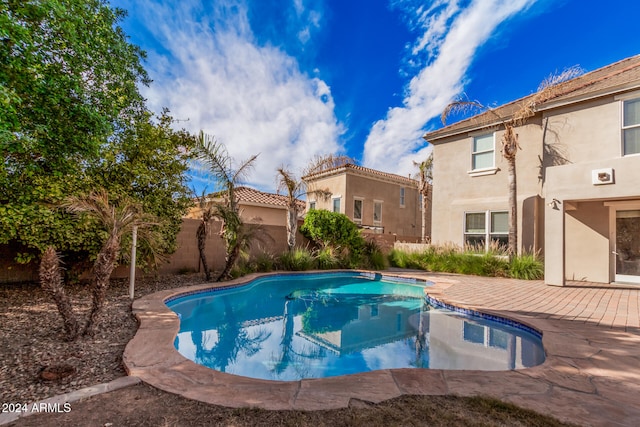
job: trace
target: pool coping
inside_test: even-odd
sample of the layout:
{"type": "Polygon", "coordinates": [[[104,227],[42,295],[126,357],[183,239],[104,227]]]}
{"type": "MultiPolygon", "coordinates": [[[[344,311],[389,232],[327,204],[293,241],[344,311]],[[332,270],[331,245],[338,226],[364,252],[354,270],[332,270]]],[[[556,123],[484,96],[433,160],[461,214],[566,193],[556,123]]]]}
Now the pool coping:
{"type": "MultiPolygon", "coordinates": [[[[323,410],[349,407],[354,400],[376,403],[403,395],[484,395],[511,401],[527,408],[529,398],[536,398],[535,409],[540,410],[539,396],[546,396],[550,399],[566,399],[566,396],[556,396],[558,389],[575,391],[577,395],[570,405],[579,405],[578,411],[592,412],[588,405],[594,405],[584,396],[594,396],[599,400],[607,397],[597,392],[591,376],[581,374],[580,365],[597,353],[586,335],[567,332],[553,320],[470,305],[447,299],[446,290],[453,282],[441,278],[409,273],[383,272],[386,276],[427,280],[434,284],[424,289],[426,294],[442,303],[492,316],[511,319],[541,333],[546,358],[544,363],[535,367],[509,371],[482,371],[405,368],[374,371],[344,376],[293,381],[260,380],[219,372],[194,363],[178,353],[173,343],[179,329],[179,318],[164,304],[167,300],[187,292],[198,292],[206,289],[225,288],[242,285],[266,274],[251,274],[229,282],[199,285],[158,292],[133,301],[132,310],[139,322],[139,330],[126,347],[123,357],[123,362],[128,374],[162,390],[207,403],[230,407],[256,407],[272,410],[323,410]]],[[[576,422],[576,409],[566,414],[551,414],[561,419],[576,422]]],[[[269,274],[288,274],[283,271],[269,274]]],[[[597,422],[592,425],[606,425],[597,422]]],[[[327,271],[305,272],[318,273],[327,271]]]]}

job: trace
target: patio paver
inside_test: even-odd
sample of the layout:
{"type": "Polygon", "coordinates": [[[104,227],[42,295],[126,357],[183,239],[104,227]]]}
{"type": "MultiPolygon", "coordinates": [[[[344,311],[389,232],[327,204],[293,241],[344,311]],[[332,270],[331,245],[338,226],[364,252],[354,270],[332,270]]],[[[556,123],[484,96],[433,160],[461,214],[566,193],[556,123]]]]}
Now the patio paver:
{"type": "MultiPolygon", "coordinates": [[[[450,394],[491,396],[571,422],[587,426],[635,426],[640,424],[640,287],[571,282],[565,287],[546,286],[543,282],[430,273],[393,269],[388,274],[426,279],[435,283],[426,293],[444,302],[494,314],[520,321],[541,331],[547,358],[543,364],[532,368],[512,371],[464,371],[397,369],[370,372],[349,376],[287,382],[256,380],[221,373],[196,364],[179,355],[173,346],[173,339],[178,331],[179,321],[162,301],[181,290],[164,291],[134,301],[133,309],[140,322],[139,332],[125,349],[124,362],[129,373],[158,388],[196,400],[232,407],[260,407],[270,409],[316,410],[347,407],[352,399],[377,402],[405,394],[438,395],[450,394]]],[[[252,275],[225,285],[251,280],[252,275]]],[[[200,286],[209,289],[215,285],[200,286]]]]}

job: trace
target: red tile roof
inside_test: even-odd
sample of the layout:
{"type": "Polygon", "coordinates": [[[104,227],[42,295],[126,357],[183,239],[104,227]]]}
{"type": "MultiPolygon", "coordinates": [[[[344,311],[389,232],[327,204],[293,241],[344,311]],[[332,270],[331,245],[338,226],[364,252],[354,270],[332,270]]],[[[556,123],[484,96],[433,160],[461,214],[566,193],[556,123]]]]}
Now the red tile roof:
{"type": "MultiPolygon", "coordinates": [[[[283,206],[284,208],[288,203],[288,197],[283,195],[268,193],[257,190],[247,187],[237,187],[234,191],[240,202],[246,202],[267,205],[283,206]]],[[[299,212],[303,211],[305,207],[305,202],[298,199],[297,201],[299,212]]]]}

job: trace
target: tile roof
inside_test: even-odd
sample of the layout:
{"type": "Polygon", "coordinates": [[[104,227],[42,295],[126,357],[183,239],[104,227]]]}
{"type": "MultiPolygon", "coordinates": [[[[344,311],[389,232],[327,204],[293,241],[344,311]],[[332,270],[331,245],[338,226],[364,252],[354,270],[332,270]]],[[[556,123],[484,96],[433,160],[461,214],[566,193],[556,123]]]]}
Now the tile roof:
{"type": "Polygon", "coordinates": [[[367,175],[382,178],[393,181],[411,184],[416,184],[416,180],[411,178],[395,174],[385,172],[357,165],[350,163],[348,163],[343,165],[304,176],[302,179],[306,181],[339,174],[348,171],[352,171],[362,175],[367,175]]]}
{"type": "MultiPolygon", "coordinates": [[[[239,201],[267,205],[283,206],[284,208],[288,203],[288,197],[284,195],[264,192],[247,187],[236,187],[235,193],[239,201]]],[[[304,201],[298,199],[297,202],[299,211],[303,211],[306,205],[304,201]]]]}
{"type": "MultiPolygon", "coordinates": [[[[560,105],[579,102],[586,99],[613,94],[640,88],[640,55],[636,55],[582,75],[557,85],[549,99],[544,100],[536,105],[535,110],[540,111],[560,105]]],[[[500,122],[496,117],[508,118],[520,109],[521,105],[531,100],[536,95],[535,93],[495,108],[490,112],[485,112],[423,135],[425,139],[430,142],[443,138],[472,130],[494,126],[500,122]]]]}

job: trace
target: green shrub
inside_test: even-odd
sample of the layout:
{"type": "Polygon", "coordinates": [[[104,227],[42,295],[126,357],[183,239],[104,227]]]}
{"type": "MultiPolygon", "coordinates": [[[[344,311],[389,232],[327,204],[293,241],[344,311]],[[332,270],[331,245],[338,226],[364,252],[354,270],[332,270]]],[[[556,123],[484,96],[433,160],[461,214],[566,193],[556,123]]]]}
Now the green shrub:
{"type": "Polygon", "coordinates": [[[327,247],[322,249],[318,250],[315,256],[315,262],[316,268],[324,270],[330,269],[334,269],[342,267],[341,259],[335,254],[335,250],[331,247],[327,247]]]}
{"type": "Polygon", "coordinates": [[[306,214],[304,222],[300,228],[301,233],[321,247],[331,247],[339,251],[341,251],[345,249],[355,254],[363,250],[365,242],[356,224],[351,221],[346,215],[325,210],[319,210],[313,209],[306,214]]]}
{"type": "Polygon", "coordinates": [[[274,270],[276,265],[276,260],[273,254],[269,252],[265,251],[258,253],[253,261],[255,268],[254,268],[256,272],[270,272],[274,270]]]}
{"type": "Polygon", "coordinates": [[[513,258],[509,266],[509,275],[513,278],[527,280],[531,280],[542,279],[544,276],[544,269],[543,260],[535,253],[533,254],[524,254],[513,258]]]}
{"type": "Polygon", "coordinates": [[[503,248],[496,245],[492,246],[488,252],[483,252],[478,248],[468,246],[463,249],[453,245],[445,245],[443,246],[430,246],[424,251],[420,253],[408,253],[396,250],[391,251],[388,258],[392,266],[403,268],[416,268],[428,271],[439,272],[448,272],[460,274],[495,277],[510,277],[527,280],[544,278],[544,265],[536,254],[527,254],[515,257],[509,261],[503,248]]]}
{"type": "Polygon", "coordinates": [[[292,251],[285,252],[278,257],[278,265],[281,269],[291,271],[301,271],[310,270],[314,265],[314,257],[307,249],[297,248],[292,251]]]}

